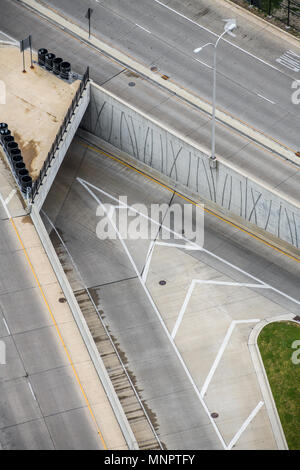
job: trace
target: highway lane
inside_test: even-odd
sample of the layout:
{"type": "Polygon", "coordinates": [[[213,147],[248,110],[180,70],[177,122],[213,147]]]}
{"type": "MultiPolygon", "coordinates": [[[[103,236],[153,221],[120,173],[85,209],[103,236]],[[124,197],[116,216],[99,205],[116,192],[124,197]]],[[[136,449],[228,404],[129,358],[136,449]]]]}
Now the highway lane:
{"type": "MultiPolygon", "coordinates": [[[[43,208],[59,232],[74,262],[73,270],[68,262],[68,276],[75,283],[77,269],[97,303],[99,311],[120,351],[140,395],[146,406],[160,439],[168,449],[214,449],[222,447],[222,442],[215,431],[213,424],[193,388],[185,369],[176,356],[151,304],[145,295],[129,257],[118,239],[99,240],[96,231],[99,220],[97,197],[104,203],[115,203],[109,197],[127,196],[127,204],[142,203],[149,209],[151,203],[168,203],[172,201],[182,204],[186,201],[160,185],[109,157],[107,152],[86,147],[86,143],[75,138],[43,208]],[[91,193],[79,182],[78,178],[88,183],[91,193]]],[[[253,276],[271,285],[273,289],[262,289],[255,315],[265,318],[268,304],[268,314],[287,313],[297,314],[299,310],[299,284],[300,264],[206,212],[204,221],[205,225],[204,251],[188,252],[186,263],[199,264],[196,277],[200,277],[208,270],[215,280],[225,276],[235,283],[255,282],[253,276]]],[[[126,240],[125,244],[140,274],[144,268],[149,247],[149,240],[126,240]]],[[[159,279],[166,279],[169,286],[179,270],[179,266],[165,278],[161,276],[167,272],[168,262],[156,265],[154,271],[157,289],[159,279]]],[[[221,310],[211,310],[210,314],[212,325],[209,335],[216,330],[221,320],[221,310]]],[[[166,297],[166,312],[172,310],[177,298],[175,293],[173,297],[166,297]]],[[[189,357],[195,370],[200,369],[202,362],[190,353],[189,357]]],[[[232,298],[228,297],[225,307],[229,317],[234,310],[232,298]]],[[[228,435],[234,434],[234,415],[226,424],[228,435]]],[[[256,422],[249,432],[251,439],[255,438],[256,422]]],[[[263,423],[269,436],[270,431],[268,417],[263,423]]],[[[247,401],[250,391],[245,390],[242,400],[247,401]]],[[[175,254],[171,250],[169,261],[173,263],[175,254]]],[[[219,395],[217,409],[221,406],[222,400],[219,395]]],[[[59,245],[55,247],[59,254],[63,251],[59,245]]],[[[263,441],[255,444],[263,447],[263,441]]],[[[192,274],[185,271],[186,278],[192,274]]],[[[227,381],[224,374],[223,383],[227,381]]],[[[52,228],[47,224],[50,233],[52,228]]]]}
{"type": "MultiPolygon", "coordinates": [[[[12,224],[7,218],[6,212],[0,202],[0,340],[6,344],[6,365],[0,364],[0,443],[5,450],[98,449],[103,449],[96,430],[63,347],[60,341],[48,311],[25,256],[12,224]]],[[[23,218],[23,224],[30,223],[29,218],[23,218]]]]}
{"type": "MultiPolygon", "coordinates": [[[[210,28],[201,25],[205,14],[200,16],[199,20],[194,21],[189,8],[179,7],[178,2],[169,2],[166,8],[163,2],[153,0],[132,0],[124,2],[113,0],[109,3],[98,0],[93,0],[92,30],[94,34],[148,66],[157,66],[162,73],[197,95],[211,102],[212,86],[211,70],[212,60],[212,49],[208,48],[196,56],[193,52],[194,47],[216,40],[216,35],[222,31],[223,23],[218,15],[219,25],[216,20],[217,6],[209,5],[210,18],[214,17],[210,28]]],[[[270,45],[269,32],[262,33],[259,28],[252,25],[248,31],[244,23],[236,32],[237,38],[228,37],[219,45],[218,58],[218,107],[223,109],[295,150],[299,147],[297,128],[298,109],[291,101],[291,86],[293,81],[299,77],[299,73],[275,61],[290,48],[299,55],[300,50],[275,37],[272,53],[267,48],[264,53],[265,40],[270,45]],[[247,49],[248,43],[255,42],[257,47],[255,52],[247,49]],[[248,36],[248,42],[239,45],[240,37],[248,36]]],[[[45,2],[86,28],[87,24],[85,13],[92,2],[77,0],[49,0],[45,2]]]]}

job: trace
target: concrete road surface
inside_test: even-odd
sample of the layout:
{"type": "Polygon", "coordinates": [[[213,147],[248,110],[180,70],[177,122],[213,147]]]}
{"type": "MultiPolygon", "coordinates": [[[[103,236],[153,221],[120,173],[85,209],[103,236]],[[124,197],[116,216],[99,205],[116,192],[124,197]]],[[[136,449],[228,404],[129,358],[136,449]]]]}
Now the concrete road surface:
{"type": "MultiPolygon", "coordinates": [[[[34,49],[44,46],[52,50],[59,56],[67,58],[71,63],[74,70],[83,73],[88,64],[91,68],[91,76],[96,82],[126,101],[178,132],[188,137],[210,153],[211,137],[211,118],[201,111],[185,103],[165,90],[161,89],[109,59],[65,32],[52,25],[48,21],[29,11],[14,1],[0,0],[1,11],[6,13],[0,17],[0,28],[4,33],[19,39],[32,32],[34,49]],[[136,86],[128,86],[132,82],[136,86]]],[[[291,162],[287,162],[270,151],[254,143],[248,138],[239,134],[235,130],[226,128],[219,123],[216,134],[216,154],[226,159],[234,168],[252,178],[264,183],[270,188],[275,188],[280,191],[294,204],[298,204],[300,197],[300,168],[291,162]]],[[[278,45],[278,38],[272,38],[273,43],[264,38],[264,43],[273,55],[278,45]]],[[[293,138],[298,135],[291,127],[285,130],[285,135],[293,134],[293,138]]],[[[247,106],[242,105],[243,111],[247,110],[247,106]]],[[[246,48],[245,37],[242,45],[246,48]]],[[[239,100],[233,100],[238,106],[239,100]]],[[[112,26],[109,30],[117,31],[112,26]]],[[[264,117],[263,122],[269,122],[264,117]]],[[[151,2],[151,8],[155,8],[151,2]]],[[[272,108],[272,116],[275,114],[272,108]]]]}
{"type": "MultiPolygon", "coordinates": [[[[123,51],[148,67],[157,66],[160,72],[190,91],[210,101],[212,94],[212,47],[205,48],[200,54],[194,55],[193,50],[197,47],[216,41],[218,36],[223,30],[225,18],[236,17],[236,12],[226,8],[220,0],[212,2],[195,0],[189,2],[150,0],[107,1],[103,0],[46,0],[47,4],[87,29],[87,20],[85,16],[88,8],[92,6],[92,33],[108,43],[123,51]]],[[[235,116],[292,148],[296,151],[300,149],[300,143],[297,130],[299,110],[291,99],[293,81],[300,78],[300,42],[298,47],[278,37],[269,30],[265,30],[253,19],[238,15],[239,26],[236,32],[236,38],[227,35],[218,47],[218,106],[235,116]]]]}
{"type": "MultiPolygon", "coordinates": [[[[170,251],[155,259],[149,271],[149,288],[153,293],[154,305],[141,284],[139,276],[144,272],[149,254],[150,240],[126,240],[125,246],[117,239],[100,240],[96,233],[99,217],[96,212],[99,203],[116,204],[115,198],[127,195],[127,204],[142,203],[148,208],[153,204],[176,202],[173,193],[109,157],[105,151],[88,149],[84,141],[75,138],[43,209],[64,241],[56,246],[63,260],[70,254],[74,262],[72,270],[69,261],[65,267],[75,290],[79,288],[77,275],[79,271],[85,285],[93,297],[101,315],[114,340],[139,392],[161,441],[169,449],[219,449],[234,443],[236,448],[277,448],[261,396],[247,348],[247,337],[256,321],[274,314],[296,315],[299,311],[299,264],[210,214],[205,213],[205,251],[170,251]],[[234,372],[241,369],[238,365],[230,371],[230,359],[216,388],[226,391],[226,403],[231,403],[230,411],[222,410],[223,396],[208,395],[209,409],[198,393],[204,373],[221,344],[231,319],[254,319],[254,323],[237,330],[239,346],[245,367],[250,370],[247,382],[234,372]],[[213,291],[201,297],[201,304],[195,297],[194,312],[198,323],[202,321],[202,310],[209,318],[197,334],[196,325],[185,326],[185,334],[180,332],[177,352],[169,338],[174,324],[169,321],[170,314],[179,306],[190,276],[194,273],[201,278],[202,271],[213,284],[217,279],[242,286],[239,290],[219,297],[220,305],[212,306],[213,291]],[[243,283],[248,285],[243,294],[257,306],[251,315],[249,304],[243,313],[236,302],[241,300],[243,283]],[[211,339],[204,362],[191,348],[195,344],[200,347],[207,337],[211,339]],[[243,423],[252,412],[252,403],[256,406],[252,423],[244,430],[243,423]],[[210,416],[221,408],[219,422],[210,416]],[[260,289],[257,282],[270,283],[270,287],[260,289]],[[234,440],[241,426],[243,438],[234,440]],[[162,280],[166,280],[168,288],[158,284],[162,280]],[[180,349],[186,357],[183,364],[180,349]],[[186,266],[183,275],[179,269],[186,266]],[[257,440],[258,431],[263,436],[257,440]],[[163,298],[159,292],[167,294],[163,298]],[[172,283],[177,274],[176,283],[172,283]]],[[[46,223],[49,232],[53,232],[53,227],[46,223]]]]}
{"type": "MultiPolygon", "coordinates": [[[[102,445],[73,371],[40,292],[13,227],[0,203],[0,341],[4,342],[6,350],[6,364],[0,364],[0,442],[3,449],[9,450],[86,449],[103,449],[102,445]]],[[[28,218],[23,218],[23,224],[31,223],[28,218]]],[[[54,281],[48,272],[48,284],[54,281]]]]}

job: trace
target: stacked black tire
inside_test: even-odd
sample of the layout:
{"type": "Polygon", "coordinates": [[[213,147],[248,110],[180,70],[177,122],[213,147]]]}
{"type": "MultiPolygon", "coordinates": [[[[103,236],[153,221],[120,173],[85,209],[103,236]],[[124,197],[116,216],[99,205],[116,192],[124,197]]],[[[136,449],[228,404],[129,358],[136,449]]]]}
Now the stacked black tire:
{"type": "Polygon", "coordinates": [[[6,123],[0,123],[0,142],[9,160],[13,172],[20,187],[22,192],[26,194],[28,190],[32,188],[32,179],[30,176],[25,164],[20,150],[17,143],[12,135],[6,123]]]}
{"type": "Polygon", "coordinates": [[[38,62],[40,66],[45,67],[46,70],[51,71],[56,75],[65,80],[69,79],[71,71],[71,64],[62,60],[64,59],[57,57],[53,53],[49,53],[47,49],[43,48],[38,50],[38,62]]]}

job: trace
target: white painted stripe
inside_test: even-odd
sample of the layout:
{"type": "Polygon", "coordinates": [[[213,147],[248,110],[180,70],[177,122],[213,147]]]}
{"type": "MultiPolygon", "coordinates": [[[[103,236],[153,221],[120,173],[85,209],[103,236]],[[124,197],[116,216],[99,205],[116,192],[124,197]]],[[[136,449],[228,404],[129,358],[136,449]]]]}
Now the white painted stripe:
{"type": "Polygon", "coordinates": [[[11,334],[9,328],[6,321],[4,317],[3,318],[3,322],[7,331],[10,336],[11,334]]]}
{"type": "Polygon", "coordinates": [[[250,423],[254,418],[256,415],[260,410],[264,404],[263,400],[262,402],[261,400],[243,424],[239,431],[236,434],[229,444],[228,446],[228,450],[231,450],[232,448],[241,436],[242,434],[246,429],[250,423]]]}
{"type": "MultiPolygon", "coordinates": [[[[200,28],[206,31],[216,37],[220,36],[219,35],[186,16],[166,5],[158,0],[153,0],[157,3],[163,7],[171,11],[175,14],[181,17],[200,28]]],[[[258,57],[246,50],[228,40],[224,38],[222,38],[224,42],[225,42],[235,48],[264,64],[273,69],[281,73],[285,73],[284,72],[271,64],[258,57]]]]}
{"type": "Polygon", "coordinates": [[[204,62],[194,57],[193,56],[193,60],[194,60],[200,63],[206,67],[212,70],[214,68],[210,66],[204,62]]]}
{"type": "Polygon", "coordinates": [[[207,280],[195,279],[194,281],[198,284],[209,284],[216,285],[231,286],[242,287],[251,288],[255,288],[270,289],[270,287],[266,285],[257,284],[253,284],[236,282],[223,281],[207,280]]]}
{"type": "MultiPolygon", "coordinates": [[[[228,449],[227,448],[226,444],[213,418],[211,417],[210,412],[201,395],[195,382],[188,369],[169,332],[154,302],[150,293],[145,284],[129,251],[116,226],[112,220],[110,221],[119,239],[142,286],[148,299],[160,322],[166,335],[168,338],[183,368],[187,376],[190,381],[197,396],[205,411],[224,449],[228,449]]],[[[107,211],[105,207],[98,197],[92,192],[88,186],[81,178],[77,178],[77,180],[86,190],[92,197],[102,208],[107,214],[107,211]]]]}
{"type": "Polygon", "coordinates": [[[288,50],[287,53],[300,59],[300,55],[296,54],[294,51],[290,50],[288,50]]]}
{"type": "Polygon", "coordinates": [[[0,192],[0,200],[6,213],[8,218],[11,219],[11,216],[6,204],[0,192]]]}
{"type": "Polygon", "coordinates": [[[145,284],[147,279],[149,268],[151,261],[154,249],[155,243],[154,239],[150,244],[146,258],[146,261],[144,269],[142,275],[142,279],[145,284]]]}
{"type": "Polygon", "coordinates": [[[185,312],[188,304],[189,302],[195,286],[195,280],[193,280],[192,283],[191,283],[184,301],[180,311],[174,327],[171,334],[173,341],[175,337],[180,326],[185,312]]]}
{"type": "Polygon", "coordinates": [[[263,99],[271,103],[272,104],[277,104],[275,102],[269,99],[258,93],[257,92],[257,96],[258,96],[263,99]]]}
{"type": "Polygon", "coordinates": [[[218,351],[217,355],[213,364],[204,383],[202,387],[201,392],[203,398],[205,394],[219,364],[225,350],[231,337],[233,331],[236,325],[236,324],[243,323],[257,323],[261,321],[258,319],[250,319],[248,320],[232,321],[228,329],[221,346],[218,351]]]}
{"type": "Polygon", "coordinates": [[[36,397],[34,393],[30,382],[28,380],[28,385],[33,397],[35,401],[37,401],[36,397]]]}
{"type": "Polygon", "coordinates": [[[151,31],[148,30],[142,26],[138,24],[136,24],[136,26],[148,33],[151,34],[151,31]]]}
{"type": "MultiPolygon", "coordinates": [[[[187,239],[182,235],[171,230],[169,228],[162,225],[162,229],[163,228],[173,234],[190,244],[200,249],[207,254],[228,266],[240,273],[243,274],[259,283],[264,285],[280,295],[281,295],[297,305],[300,305],[300,301],[276,288],[268,284],[237,266],[224,259],[212,252],[202,247],[194,242],[187,239]]],[[[120,201],[116,198],[105,191],[104,191],[92,184],[83,179],[78,177],[77,180],[82,184],[89,186],[103,194],[119,203],[120,201]]],[[[153,219],[138,211],[134,208],[125,204],[121,201],[122,205],[137,213],[143,217],[148,219],[155,224],[159,225],[159,223],[153,219]]]]}
{"type": "Polygon", "coordinates": [[[5,202],[7,206],[13,197],[17,192],[17,190],[15,189],[13,190],[12,190],[8,197],[7,197],[5,201],[5,202]]]}
{"type": "Polygon", "coordinates": [[[5,36],[11,40],[16,44],[18,44],[18,41],[14,38],[11,36],[7,34],[2,31],[0,31],[0,35],[1,34],[5,36]]]}
{"type": "Polygon", "coordinates": [[[173,248],[178,248],[188,250],[193,250],[197,251],[201,250],[201,247],[190,246],[185,244],[184,245],[171,243],[163,242],[156,241],[155,244],[161,246],[165,246],[173,248]]]}

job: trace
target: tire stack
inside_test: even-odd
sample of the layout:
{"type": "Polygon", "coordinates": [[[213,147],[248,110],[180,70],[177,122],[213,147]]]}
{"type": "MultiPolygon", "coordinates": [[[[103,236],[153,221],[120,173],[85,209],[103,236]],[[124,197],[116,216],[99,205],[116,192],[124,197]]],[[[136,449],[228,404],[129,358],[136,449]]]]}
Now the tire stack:
{"type": "Polygon", "coordinates": [[[18,144],[14,139],[6,123],[0,123],[0,142],[7,156],[14,174],[22,192],[25,194],[27,193],[27,189],[32,187],[32,179],[30,176],[22,157],[21,151],[18,146],[18,144]]]}
{"type": "Polygon", "coordinates": [[[56,75],[65,80],[69,80],[71,72],[71,65],[69,62],[65,62],[62,58],[56,57],[54,53],[49,53],[47,49],[41,47],[38,51],[38,64],[42,67],[56,75]]]}

